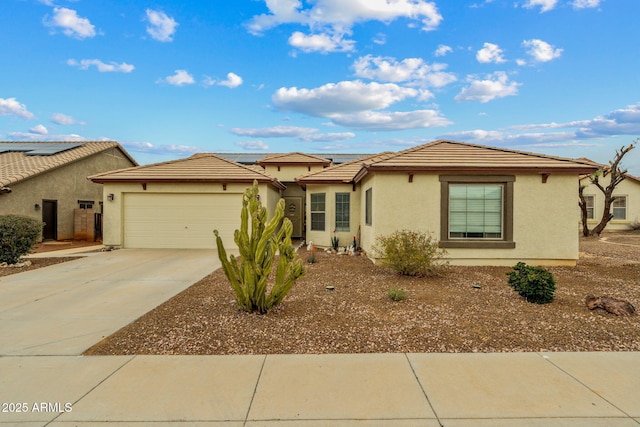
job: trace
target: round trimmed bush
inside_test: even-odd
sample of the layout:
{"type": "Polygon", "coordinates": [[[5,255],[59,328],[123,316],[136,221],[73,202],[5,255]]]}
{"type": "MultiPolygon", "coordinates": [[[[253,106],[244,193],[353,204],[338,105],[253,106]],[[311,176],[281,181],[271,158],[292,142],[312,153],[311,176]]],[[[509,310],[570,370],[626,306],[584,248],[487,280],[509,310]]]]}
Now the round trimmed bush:
{"type": "Polygon", "coordinates": [[[0,263],[14,264],[18,262],[21,256],[26,255],[35,244],[42,231],[43,223],[35,219],[29,217],[17,215],[5,215],[0,217],[0,263]]]}
{"type": "Polygon", "coordinates": [[[552,273],[542,267],[525,265],[527,264],[519,262],[513,267],[513,271],[507,273],[509,285],[528,301],[533,303],[544,304],[553,301],[556,284],[552,273]]]}

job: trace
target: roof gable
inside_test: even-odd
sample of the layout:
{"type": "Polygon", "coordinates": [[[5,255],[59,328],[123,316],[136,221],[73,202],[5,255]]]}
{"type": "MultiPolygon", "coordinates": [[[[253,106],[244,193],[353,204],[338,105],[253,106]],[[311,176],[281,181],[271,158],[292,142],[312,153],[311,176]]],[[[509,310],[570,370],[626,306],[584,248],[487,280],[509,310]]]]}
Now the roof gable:
{"type": "Polygon", "coordinates": [[[443,171],[459,173],[488,173],[521,172],[546,174],[559,172],[570,173],[592,173],[595,169],[594,165],[588,162],[513,150],[445,140],[440,140],[394,153],[384,153],[345,163],[303,176],[298,180],[301,184],[310,183],[337,183],[358,182],[370,172],[434,172],[443,171]]]}
{"type": "Polygon", "coordinates": [[[81,160],[110,149],[117,148],[136,166],[137,162],[115,141],[84,142],[0,142],[0,187],[10,185],[81,160]]]}
{"type": "Polygon", "coordinates": [[[278,188],[286,188],[278,180],[260,171],[213,154],[205,153],[194,155],[188,158],[123,169],[95,175],[88,178],[97,183],[117,182],[219,182],[223,183],[238,182],[250,183],[256,180],[261,183],[269,183],[278,188]]]}
{"type": "Polygon", "coordinates": [[[297,152],[291,152],[293,153],[277,154],[268,155],[256,162],[261,165],[326,165],[330,165],[331,161],[325,158],[314,155],[297,152]]]}
{"type": "Polygon", "coordinates": [[[329,167],[320,171],[312,172],[296,179],[301,184],[326,183],[351,183],[357,174],[362,170],[363,166],[369,162],[373,162],[381,160],[395,153],[389,152],[383,152],[383,153],[371,155],[329,167]]]}

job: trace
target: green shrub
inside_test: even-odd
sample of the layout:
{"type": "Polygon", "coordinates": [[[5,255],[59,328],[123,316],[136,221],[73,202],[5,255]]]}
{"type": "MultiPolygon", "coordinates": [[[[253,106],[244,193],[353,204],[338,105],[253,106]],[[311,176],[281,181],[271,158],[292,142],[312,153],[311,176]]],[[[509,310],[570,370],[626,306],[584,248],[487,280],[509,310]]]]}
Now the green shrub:
{"type": "Polygon", "coordinates": [[[291,242],[293,226],[290,220],[284,217],[285,204],[282,198],[277,204],[273,217],[267,221],[267,210],[262,205],[258,197],[258,184],[255,180],[252,187],[246,190],[243,196],[241,215],[241,229],[234,232],[234,241],[238,247],[241,258],[240,266],[233,254],[228,258],[222,241],[217,230],[214,230],[218,252],[224,272],[236,294],[236,303],[241,309],[251,312],[256,311],[263,314],[282,301],[297,279],[303,276],[305,272],[301,261],[297,256],[291,242]],[[279,253],[275,276],[275,283],[267,295],[267,282],[274,266],[276,252],[279,253]]]}
{"type": "Polygon", "coordinates": [[[529,266],[519,261],[513,268],[513,270],[507,273],[509,285],[528,301],[535,303],[542,304],[551,302],[554,298],[554,294],[556,287],[555,280],[551,272],[541,267],[533,266],[529,266]]]}
{"type": "Polygon", "coordinates": [[[16,215],[7,215],[5,216],[0,216],[0,263],[14,264],[18,262],[21,256],[26,255],[35,244],[42,231],[43,223],[35,219],[29,217],[16,215]]]}
{"type": "Polygon", "coordinates": [[[376,240],[376,244],[375,251],[384,258],[383,264],[403,275],[412,276],[429,276],[436,275],[441,268],[448,263],[445,259],[446,255],[446,251],[438,247],[438,241],[428,233],[405,230],[401,230],[393,233],[387,236],[379,236],[376,240]]]}
{"type": "Polygon", "coordinates": [[[396,301],[397,302],[405,300],[407,297],[406,292],[402,289],[393,287],[388,290],[388,296],[392,301],[396,301]]]}

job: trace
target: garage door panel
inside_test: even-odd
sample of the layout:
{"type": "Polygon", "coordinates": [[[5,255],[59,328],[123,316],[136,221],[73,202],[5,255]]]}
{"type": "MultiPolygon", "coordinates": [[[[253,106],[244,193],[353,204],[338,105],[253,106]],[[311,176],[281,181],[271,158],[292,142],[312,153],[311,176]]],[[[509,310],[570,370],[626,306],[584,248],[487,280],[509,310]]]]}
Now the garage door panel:
{"type": "Polygon", "coordinates": [[[130,248],[195,248],[210,249],[216,247],[213,230],[218,228],[226,248],[236,247],[233,241],[234,230],[239,228],[242,194],[194,194],[172,193],[126,193],[124,197],[124,246],[130,248]]]}

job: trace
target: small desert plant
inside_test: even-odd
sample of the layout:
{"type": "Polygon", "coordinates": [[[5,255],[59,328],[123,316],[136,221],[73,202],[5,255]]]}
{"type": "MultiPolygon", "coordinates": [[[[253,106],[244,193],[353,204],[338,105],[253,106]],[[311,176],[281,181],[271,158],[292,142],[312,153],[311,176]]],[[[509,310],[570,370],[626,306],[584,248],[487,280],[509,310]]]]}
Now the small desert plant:
{"type": "Polygon", "coordinates": [[[406,292],[402,289],[393,287],[389,289],[387,294],[390,299],[397,302],[405,300],[407,297],[406,292]]]}
{"type": "Polygon", "coordinates": [[[509,285],[528,301],[535,303],[542,304],[551,302],[554,298],[554,294],[556,287],[555,280],[551,272],[541,267],[535,266],[529,266],[524,263],[519,262],[513,267],[513,271],[507,273],[509,285]]]}
{"type": "Polygon", "coordinates": [[[20,257],[27,254],[35,244],[43,228],[43,223],[35,219],[29,217],[16,215],[7,215],[5,216],[0,216],[0,263],[14,264],[19,262],[20,257]]]}
{"type": "Polygon", "coordinates": [[[334,234],[331,239],[331,245],[334,250],[337,251],[339,246],[339,238],[334,234]]]}
{"type": "Polygon", "coordinates": [[[637,219],[630,223],[630,225],[631,229],[635,231],[640,231],[640,220],[637,219]]]}
{"type": "Polygon", "coordinates": [[[375,251],[384,258],[384,264],[402,275],[413,276],[429,276],[436,275],[442,266],[447,265],[446,256],[446,250],[439,248],[438,241],[428,233],[406,230],[400,230],[386,236],[379,236],[376,240],[376,246],[375,251]]]}
{"type": "Polygon", "coordinates": [[[237,305],[242,309],[251,312],[256,311],[263,314],[282,301],[297,279],[303,276],[305,272],[301,260],[297,257],[291,242],[293,227],[291,221],[284,217],[285,204],[283,198],[278,202],[273,217],[267,222],[267,211],[258,198],[258,184],[255,180],[252,187],[246,190],[243,197],[241,213],[241,228],[234,233],[234,241],[238,247],[241,258],[240,266],[233,254],[228,259],[222,240],[218,234],[218,230],[214,230],[219,256],[223,269],[235,292],[237,305]],[[279,255],[274,284],[267,296],[267,282],[273,268],[277,251],[279,255]]]}

